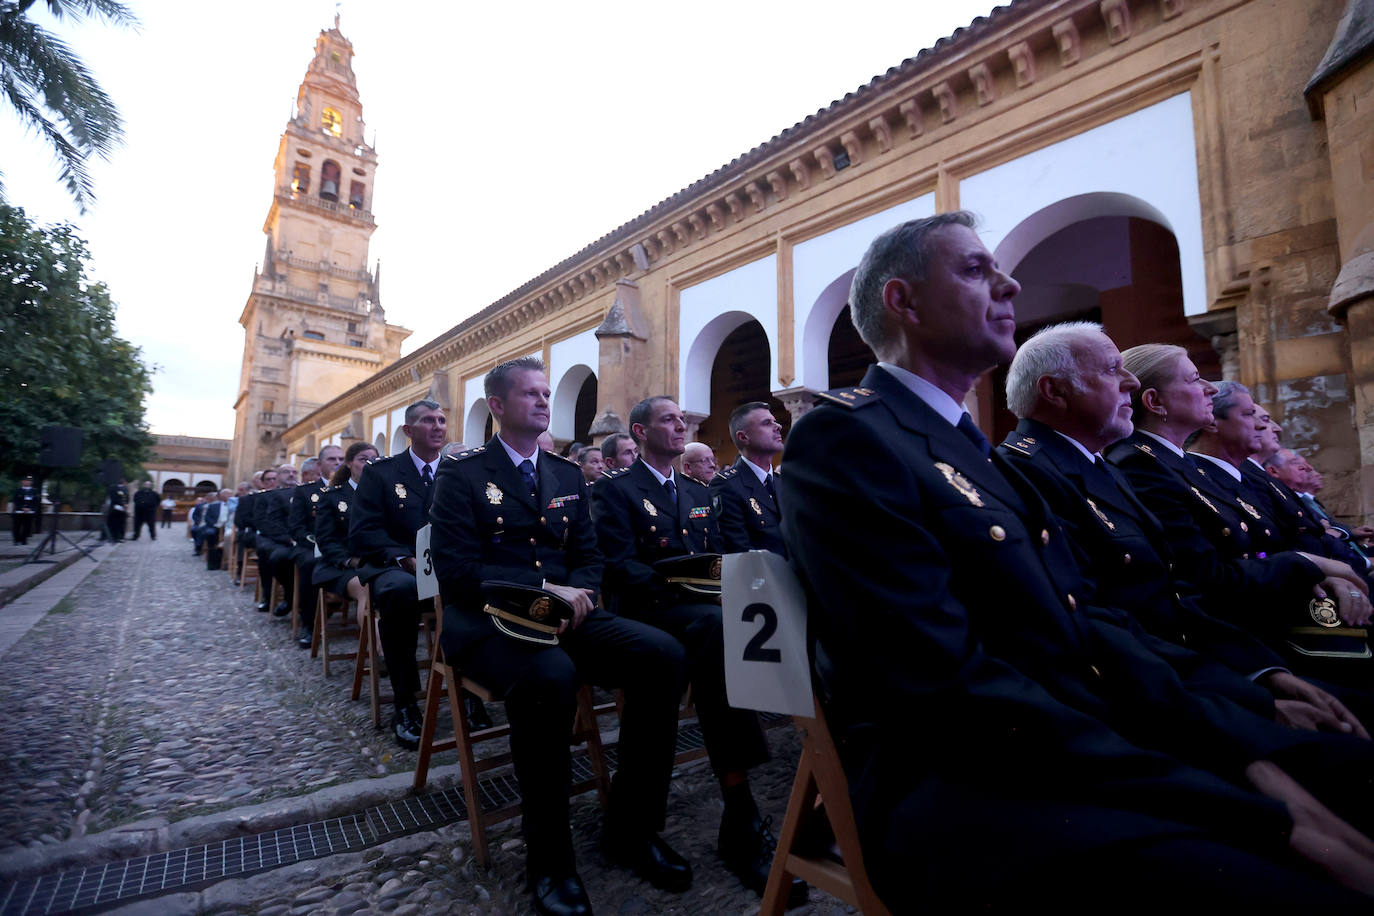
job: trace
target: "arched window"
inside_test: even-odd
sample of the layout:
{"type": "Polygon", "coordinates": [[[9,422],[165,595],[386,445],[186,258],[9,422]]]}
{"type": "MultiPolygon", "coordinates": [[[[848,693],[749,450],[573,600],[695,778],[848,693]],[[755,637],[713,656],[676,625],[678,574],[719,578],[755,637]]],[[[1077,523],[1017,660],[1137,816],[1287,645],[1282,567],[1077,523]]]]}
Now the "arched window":
{"type": "Polygon", "coordinates": [[[308,193],[310,181],[310,166],[304,163],[297,162],[294,167],[291,187],[294,192],[301,193],[308,193]]]}
{"type": "Polygon", "coordinates": [[[362,182],[352,181],[350,186],[349,201],[350,207],[358,209],[364,209],[365,186],[362,182]]]}
{"type": "Polygon", "coordinates": [[[321,332],[313,331],[304,331],[301,336],[305,339],[316,340],[321,341],[325,340],[325,336],[321,332]]]}
{"type": "Polygon", "coordinates": [[[323,163],[321,173],[321,182],[319,195],[321,199],[338,202],[341,172],[339,164],[332,160],[328,160],[323,163]]]}
{"type": "Polygon", "coordinates": [[[342,131],[342,117],[339,111],[331,107],[324,107],[321,118],[321,127],[325,133],[336,138],[341,137],[342,131]]]}

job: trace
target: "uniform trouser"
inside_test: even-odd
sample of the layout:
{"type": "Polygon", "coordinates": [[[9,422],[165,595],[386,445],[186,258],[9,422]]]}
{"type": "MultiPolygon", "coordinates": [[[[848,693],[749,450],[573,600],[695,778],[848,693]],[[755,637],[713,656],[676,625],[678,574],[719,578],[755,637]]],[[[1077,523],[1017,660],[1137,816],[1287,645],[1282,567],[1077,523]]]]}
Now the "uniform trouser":
{"type": "MultiPolygon", "coordinates": [[[[263,593],[263,601],[270,601],[272,585],[277,579],[279,573],[277,557],[290,549],[286,546],[263,536],[259,533],[256,539],[255,546],[259,569],[259,579],[263,593]]],[[[288,591],[283,593],[290,595],[288,591]]]]}
{"type": "MultiPolygon", "coordinates": [[[[541,646],[496,634],[459,646],[445,639],[445,658],[505,702],[511,733],[511,753],[522,796],[523,829],[526,839],[531,874],[560,876],[574,869],[569,813],[571,754],[569,738],[576,711],[576,693],[582,683],[625,689],[619,746],[619,764],[612,790],[606,826],[619,836],[637,838],[662,829],[674,755],[678,704],[686,679],[685,651],[675,639],[657,628],[596,609],[575,629],[562,633],[559,646],[541,646]]],[[[464,612],[451,606],[444,611],[447,622],[464,612]]],[[[445,636],[457,631],[456,625],[445,625],[445,636]]]]}
{"type": "Polygon", "coordinates": [[[35,515],[22,513],[12,513],[12,539],[15,544],[24,544],[33,531],[35,515]]]}
{"type": "Polygon", "coordinates": [[[395,706],[398,710],[408,705],[415,705],[420,686],[419,672],[415,656],[420,617],[423,611],[433,605],[428,599],[422,602],[418,598],[414,575],[398,568],[386,570],[369,580],[373,602],[378,614],[378,627],[392,687],[395,706]]]}
{"type": "Polygon", "coordinates": [[[122,512],[112,510],[107,513],[106,520],[106,525],[108,533],[112,540],[117,541],[121,541],[124,539],[127,522],[127,511],[122,512]]]}
{"type": "Polygon", "coordinates": [[[143,526],[147,526],[150,539],[156,540],[155,525],[155,514],[151,511],[144,513],[135,511],[134,515],[133,536],[135,540],[139,539],[143,526]]]}
{"type": "Polygon", "coordinates": [[[726,694],[721,606],[711,604],[678,604],[661,606],[652,611],[652,616],[641,616],[621,602],[620,612],[627,616],[636,617],[673,635],[686,648],[689,680],[692,686],[692,697],[713,771],[719,776],[728,772],[741,772],[767,761],[769,756],[766,740],[755,711],[730,708],[726,694]]]}
{"type": "Polygon", "coordinates": [[[297,597],[301,624],[309,635],[313,630],[316,603],[319,587],[313,584],[313,577],[316,561],[312,551],[297,548],[294,552],[295,580],[299,592],[297,597]]]}

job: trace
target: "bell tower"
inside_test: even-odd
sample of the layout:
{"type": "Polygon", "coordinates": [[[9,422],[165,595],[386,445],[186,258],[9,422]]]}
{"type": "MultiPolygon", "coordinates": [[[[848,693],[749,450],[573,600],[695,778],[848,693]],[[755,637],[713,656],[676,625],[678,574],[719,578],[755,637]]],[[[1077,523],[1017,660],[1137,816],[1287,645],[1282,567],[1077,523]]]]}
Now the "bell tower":
{"type": "Polygon", "coordinates": [[[286,460],[280,433],[302,417],[399,358],[401,344],[412,331],[387,323],[380,299],[380,266],[369,270],[369,243],[376,226],[371,210],[377,163],[376,150],[365,141],[362,107],[352,66],[353,45],[341,34],[337,15],[332,29],[321,31],[275,157],[272,199],[263,228],[266,244],[262,264],[254,273],[251,291],[239,321],[246,331],[241,380],[235,404],[235,434],[229,469],[232,482],[249,478],[254,470],[286,460]]]}

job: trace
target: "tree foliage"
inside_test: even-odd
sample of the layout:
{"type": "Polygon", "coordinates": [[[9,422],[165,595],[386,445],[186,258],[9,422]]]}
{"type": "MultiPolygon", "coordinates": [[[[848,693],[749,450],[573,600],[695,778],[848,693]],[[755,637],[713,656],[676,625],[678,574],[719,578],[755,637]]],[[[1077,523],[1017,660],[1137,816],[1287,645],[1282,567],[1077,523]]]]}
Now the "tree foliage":
{"type": "MultiPolygon", "coordinates": [[[[11,105],[24,126],[38,134],[53,150],[61,178],[83,214],[94,200],[93,184],[86,164],[92,154],[105,159],[122,140],[122,123],[117,108],[76,53],[57,36],[32,21],[27,14],[37,0],[0,0],[0,96],[11,105]]],[[[53,18],[79,21],[96,16],[121,27],[137,25],[137,20],[125,5],[115,0],[44,0],[44,5],[53,18]]]]}
{"type": "Polygon", "coordinates": [[[96,480],[102,459],[123,461],[127,477],[134,479],[153,442],[144,425],[144,404],[152,389],[150,369],[142,363],[140,350],[116,334],[114,305],[104,283],[90,282],[85,275],[89,249],[68,224],[42,228],[29,221],[22,210],[0,203],[0,436],[8,445],[0,451],[0,485],[7,489],[18,476],[38,470],[42,426],[78,426],[84,433],[82,465],[52,472],[48,479],[60,482],[63,501],[89,508],[102,500],[105,490],[96,480]]]}

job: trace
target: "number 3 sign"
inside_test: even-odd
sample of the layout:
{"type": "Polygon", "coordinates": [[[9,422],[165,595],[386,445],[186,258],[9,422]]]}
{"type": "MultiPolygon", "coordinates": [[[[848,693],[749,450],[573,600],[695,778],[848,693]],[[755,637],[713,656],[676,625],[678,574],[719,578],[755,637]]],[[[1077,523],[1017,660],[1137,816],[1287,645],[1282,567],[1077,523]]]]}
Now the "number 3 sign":
{"type": "Polygon", "coordinates": [[[421,600],[433,598],[439,591],[437,577],[435,576],[430,545],[430,539],[432,528],[431,524],[427,524],[417,531],[416,544],[416,573],[417,597],[421,600]]]}
{"type": "Polygon", "coordinates": [[[815,716],[806,638],[806,608],[804,592],[784,557],[765,550],[725,555],[722,570],[722,605],[727,694],[731,706],[808,717],[815,716]]]}

